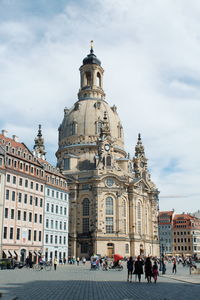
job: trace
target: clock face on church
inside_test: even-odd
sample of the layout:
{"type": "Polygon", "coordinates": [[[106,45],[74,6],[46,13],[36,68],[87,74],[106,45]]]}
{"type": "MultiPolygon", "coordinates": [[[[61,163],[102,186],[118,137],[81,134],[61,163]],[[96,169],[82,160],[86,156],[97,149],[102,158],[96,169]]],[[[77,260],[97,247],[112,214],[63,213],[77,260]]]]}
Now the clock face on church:
{"type": "Polygon", "coordinates": [[[110,177],[106,179],[106,184],[108,187],[112,187],[114,184],[114,179],[110,177]]]}
{"type": "Polygon", "coordinates": [[[104,149],[107,151],[111,150],[110,149],[110,145],[109,144],[105,144],[104,149]]]}

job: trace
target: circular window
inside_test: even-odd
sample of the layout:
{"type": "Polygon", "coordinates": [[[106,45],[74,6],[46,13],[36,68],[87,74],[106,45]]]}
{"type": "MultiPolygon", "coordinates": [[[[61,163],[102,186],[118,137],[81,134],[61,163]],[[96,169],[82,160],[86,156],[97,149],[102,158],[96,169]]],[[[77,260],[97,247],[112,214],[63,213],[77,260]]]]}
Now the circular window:
{"type": "Polygon", "coordinates": [[[114,182],[113,178],[107,178],[106,181],[106,185],[110,187],[113,186],[114,182]]]}

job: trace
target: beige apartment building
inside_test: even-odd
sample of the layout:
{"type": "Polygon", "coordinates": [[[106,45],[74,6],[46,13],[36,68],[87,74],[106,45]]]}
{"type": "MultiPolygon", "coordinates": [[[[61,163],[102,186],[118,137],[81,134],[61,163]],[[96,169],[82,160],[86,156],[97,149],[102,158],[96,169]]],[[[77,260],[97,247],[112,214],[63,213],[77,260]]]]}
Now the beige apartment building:
{"type": "Polygon", "coordinates": [[[4,150],[5,179],[4,192],[1,191],[1,198],[3,194],[3,201],[4,205],[3,210],[2,227],[2,257],[6,258],[11,257],[24,261],[27,256],[31,256],[33,261],[37,261],[37,257],[42,253],[43,247],[43,233],[44,211],[44,197],[45,175],[44,171],[41,165],[34,156],[31,151],[27,148],[25,144],[18,142],[17,137],[10,138],[6,136],[4,129],[0,135],[0,147],[4,150]]]}
{"type": "Polygon", "coordinates": [[[173,253],[174,255],[185,256],[193,256],[200,257],[200,219],[195,217],[189,214],[183,214],[185,213],[181,214],[178,214],[174,216],[173,221],[173,253]]]}
{"type": "Polygon", "coordinates": [[[89,256],[96,254],[111,256],[116,252],[124,256],[150,255],[159,256],[158,225],[158,189],[152,181],[148,169],[145,153],[140,134],[137,141],[133,158],[127,153],[124,147],[124,138],[123,127],[117,112],[117,106],[110,106],[105,99],[105,94],[103,88],[103,77],[104,71],[91,46],[90,52],[84,60],[80,70],[80,87],[78,95],[78,99],[70,109],[64,108],[64,117],[59,129],[59,147],[57,153],[57,164],[68,180],[69,192],[69,256],[89,256]]]}
{"type": "Polygon", "coordinates": [[[0,147],[0,260],[2,257],[2,236],[3,224],[3,220],[4,202],[4,192],[5,186],[4,188],[5,182],[5,164],[4,166],[5,158],[5,152],[1,146],[0,147]]]}

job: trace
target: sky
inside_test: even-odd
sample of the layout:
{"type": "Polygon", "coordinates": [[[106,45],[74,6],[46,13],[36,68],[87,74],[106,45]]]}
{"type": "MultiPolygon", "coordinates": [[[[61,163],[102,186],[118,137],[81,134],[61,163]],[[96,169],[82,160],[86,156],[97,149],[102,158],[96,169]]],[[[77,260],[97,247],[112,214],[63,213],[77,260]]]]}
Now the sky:
{"type": "Polygon", "coordinates": [[[79,71],[83,59],[89,52],[89,42],[94,39],[94,50],[104,69],[104,89],[106,93],[106,101],[111,105],[116,104],[124,130],[126,149],[133,156],[138,133],[141,133],[151,177],[160,191],[160,210],[168,210],[175,209],[176,213],[197,211],[200,207],[200,97],[200,1],[196,0],[85,0],[79,1],[57,0],[0,0],[0,129],[6,129],[10,138],[14,134],[32,150],[38,127],[41,123],[47,151],[47,160],[56,165],[55,153],[58,146],[58,127],[62,121],[65,107],[70,108],[76,100],[80,82],[79,71]]]}

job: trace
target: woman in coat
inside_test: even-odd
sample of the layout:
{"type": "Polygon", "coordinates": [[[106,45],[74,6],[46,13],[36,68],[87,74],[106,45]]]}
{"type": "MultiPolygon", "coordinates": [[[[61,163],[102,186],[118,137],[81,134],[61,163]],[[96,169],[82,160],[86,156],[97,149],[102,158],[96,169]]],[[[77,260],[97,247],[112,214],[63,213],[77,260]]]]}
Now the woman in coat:
{"type": "Polygon", "coordinates": [[[151,283],[151,278],[153,274],[152,273],[152,264],[150,258],[151,257],[147,257],[145,263],[145,276],[146,278],[148,283],[151,283]]]}
{"type": "Polygon", "coordinates": [[[127,281],[129,281],[129,279],[131,283],[132,281],[133,266],[134,262],[132,257],[131,255],[127,263],[127,268],[128,272],[127,277],[127,281]]]}
{"type": "Polygon", "coordinates": [[[141,279],[141,275],[143,274],[143,262],[140,257],[139,255],[137,259],[135,262],[135,266],[134,275],[135,273],[137,279],[137,276],[140,283],[141,279]]]}

